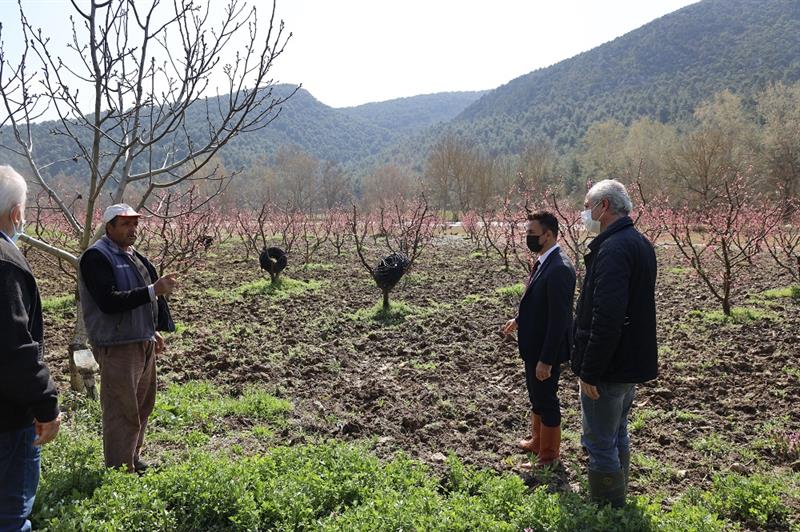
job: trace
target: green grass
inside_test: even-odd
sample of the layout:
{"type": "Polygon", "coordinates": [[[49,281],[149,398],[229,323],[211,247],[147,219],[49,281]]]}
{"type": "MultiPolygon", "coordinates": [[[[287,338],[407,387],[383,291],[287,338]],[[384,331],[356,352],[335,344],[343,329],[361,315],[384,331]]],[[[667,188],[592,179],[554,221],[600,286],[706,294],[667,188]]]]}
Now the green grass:
{"type": "Polygon", "coordinates": [[[503,297],[521,297],[525,290],[525,285],[522,283],[518,283],[516,284],[496,289],[496,293],[503,297]]]}
{"type": "Polygon", "coordinates": [[[783,367],[783,372],[799,381],[800,381],[800,367],[796,366],[787,365],[783,367]]]}
{"type": "Polygon", "coordinates": [[[637,480],[647,484],[653,484],[660,486],[670,482],[672,478],[677,478],[678,474],[677,470],[663,461],[649,456],[641,452],[631,454],[631,461],[635,467],[637,480]]]}
{"type": "Polygon", "coordinates": [[[761,292],[758,296],[767,299],[774,299],[791,298],[800,299],[800,286],[789,286],[781,288],[772,289],[761,292]]]}
{"type": "Polygon", "coordinates": [[[740,324],[758,321],[769,320],[778,320],[779,316],[774,312],[766,310],[747,307],[735,307],[731,309],[731,316],[726,316],[722,311],[716,310],[712,311],[694,310],[689,312],[689,315],[707,322],[715,324],[740,324]]]}
{"type": "Polygon", "coordinates": [[[366,309],[361,309],[353,313],[347,315],[347,317],[355,321],[372,321],[380,323],[384,325],[396,325],[404,322],[410,316],[425,314],[427,310],[401,301],[390,302],[390,307],[384,310],[382,302],[377,303],[371,307],[366,309]]]}
{"type": "Polygon", "coordinates": [[[636,432],[640,431],[647,426],[650,421],[659,419],[663,414],[660,412],[655,410],[644,408],[639,409],[634,409],[632,418],[629,424],[629,428],[632,432],[636,432]]]}
{"type": "Polygon", "coordinates": [[[768,525],[772,528],[788,526],[789,511],[782,499],[787,493],[787,488],[783,480],[772,476],[758,474],[748,477],[736,474],[722,475],[717,474],[713,480],[713,490],[703,495],[706,507],[718,514],[739,522],[751,527],[760,529],[768,525]]]}
{"type": "Polygon", "coordinates": [[[308,263],[303,266],[303,268],[309,271],[331,271],[335,269],[336,265],[332,263],[308,263]]]}
{"type": "Polygon", "coordinates": [[[276,283],[272,283],[269,279],[264,278],[243,284],[231,291],[224,291],[213,288],[209,288],[205,290],[205,294],[211,298],[228,300],[232,300],[238,297],[250,297],[263,295],[277,299],[284,299],[294,297],[309,292],[314,292],[320,290],[326,283],[325,281],[311,280],[305,281],[292,279],[285,276],[280,276],[276,283]]]}
{"type": "MultiPolygon", "coordinates": [[[[722,531],[744,527],[788,529],[793,526],[789,502],[797,497],[800,474],[765,476],[716,475],[709,491],[692,491],[666,504],[646,497],[630,498],[628,507],[617,510],[588,503],[583,496],[570,491],[552,493],[545,485],[530,490],[517,475],[473,469],[451,454],[440,474],[399,452],[392,459],[380,460],[364,446],[330,441],[312,445],[272,447],[267,454],[247,455],[241,444],[229,444],[218,452],[209,449],[210,436],[201,430],[205,419],[220,415],[245,416],[249,419],[271,420],[286,413],[289,406],[259,390],[246,391],[241,398],[227,396],[209,382],[170,386],[159,398],[161,417],[153,430],[184,434],[185,450],[141,477],[103,468],[98,403],[67,394],[64,403],[67,413],[60,437],[42,449],[43,473],[32,518],[36,530],[313,530],[575,530],[665,531],[682,530],[722,531]],[[174,417],[164,418],[165,408],[174,417]]],[[[635,471],[645,482],[666,482],[673,472],[650,457],[634,454],[635,471]]],[[[256,423],[248,432],[258,439],[272,439],[275,424],[256,423]]]]}
{"type": "Polygon", "coordinates": [[[438,364],[432,361],[428,362],[421,361],[416,359],[409,360],[409,366],[415,369],[423,371],[433,371],[438,368],[438,364]]]}
{"type": "Polygon", "coordinates": [[[75,307],[75,297],[71,293],[70,295],[58,296],[42,299],[42,309],[44,313],[56,313],[61,312],[75,307]]]}
{"type": "Polygon", "coordinates": [[[196,326],[182,322],[175,322],[175,329],[174,334],[183,334],[193,332],[196,330],[196,326]]]}
{"type": "Polygon", "coordinates": [[[673,413],[675,421],[682,422],[689,422],[701,420],[703,417],[702,415],[687,411],[680,410],[673,413]]]}
{"type": "Polygon", "coordinates": [[[690,446],[691,448],[708,456],[719,458],[725,456],[733,450],[733,444],[725,437],[717,433],[714,433],[698,438],[690,442],[690,446]]]}
{"type": "Polygon", "coordinates": [[[488,296],[477,294],[469,294],[462,299],[460,303],[461,305],[466,306],[473,305],[479,303],[484,306],[496,304],[500,304],[500,299],[496,297],[488,296]]]}
{"type": "Polygon", "coordinates": [[[668,272],[675,275],[683,275],[687,274],[691,271],[689,268],[681,267],[673,267],[668,269],[668,272]]]}
{"type": "Polygon", "coordinates": [[[222,426],[223,418],[233,416],[253,420],[270,422],[276,425],[281,425],[286,414],[292,410],[292,405],[288,401],[276,398],[257,387],[248,387],[240,397],[225,396],[220,389],[210,382],[200,381],[192,381],[183,385],[169,385],[166,391],[158,395],[154,411],[151,417],[151,424],[154,429],[160,429],[170,432],[194,429],[204,433],[214,433],[222,426]]]}

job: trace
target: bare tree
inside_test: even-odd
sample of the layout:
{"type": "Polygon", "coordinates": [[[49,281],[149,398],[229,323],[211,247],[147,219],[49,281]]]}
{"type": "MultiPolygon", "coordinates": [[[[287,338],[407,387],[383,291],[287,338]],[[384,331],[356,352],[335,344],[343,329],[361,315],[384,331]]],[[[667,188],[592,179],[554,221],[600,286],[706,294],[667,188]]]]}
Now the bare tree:
{"type": "Polygon", "coordinates": [[[399,279],[412,267],[419,256],[430,244],[439,222],[430,209],[425,196],[421,196],[409,205],[401,199],[395,201],[391,207],[382,207],[376,221],[372,221],[369,217],[359,220],[357,207],[353,203],[352,214],[348,221],[358,257],[363,267],[373,278],[383,294],[383,308],[386,312],[390,307],[389,294],[399,279]],[[366,247],[365,243],[370,232],[377,243],[379,238],[383,240],[386,249],[392,253],[375,267],[371,266],[365,257],[366,247]],[[382,278],[382,268],[387,265],[396,269],[397,276],[389,282],[382,278]],[[398,259],[393,264],[392,259],[398,259]]]}
{"type": "Polygon", "coordinates": [[[297,146],[284,146],[278,149],[275,159],[276,187],[277,202],[290,205],[292,209],[298,209],[304,212],[312,212],[319,196],[319,171],[320,161],[297,146]]]}
{"type": "MultiPolygon", "coordinates": [[[[94,218],[97,208],[107,202],[116,203],[125,200],[141,209],[156,191],[182,188],[192,181],[213,182],[221,192],[227,177],[208,161],[235,136],[261,129],[274,120],[287,97],[273,98],[268,74],[275,60],[281,55],[288,39],[282,22],[275,23],[275,2],[265,23],[243,0],[229,0],[221,16],[190,0],[174,0],[163,5],[161,0],[91,0],[85,8],[72,1],[70,58],[60,57],[44,31],[32,27],[19,1],[20,21],[25,44],[19,62],[12,62],[0,44],[0,100],[7,114],[0,124],[9,133],[0,137],[0,147],[22,159],[32,180],[44,190],[69,225],[76,251],[81,252],[102,234],[103,226],[94,218]],[[85,176],[80,193],[81,201],[70,204],[57,190],[49,176],[64,160],[49,160],[41,148],[43,128],[33,122],[51,112],[59,118],[46,127],[54,137],[72,147],[70,159],[82,167],[75,171],[85,176]],[[224,82],[213,97],[207,96],[217,75],[224,82]],[[89,95],[90,112],[84,111],[85,94],[89,95]]],[[[25,239],[28,243],[77,264],[76,256],[39,240],[25,239]]],[[[87,342],[78,305],[78,318],[70,353],[87,342]]],[[[76,371],[72,372],[73,389],[82,387],[76,371]]]]}
{"type": "Polygon", "coordinates": [[[351,194],[351,184],[350,179],[346,173],[338,163],[331,161],[325,161],[322,167],[321,174],[321,190],[324,203],[323,207],[329,210],[343,206],[349,201],[351,194]]]}
{"type": "MultiPolygon", "coordinates": [[[[789,86],[779,83],[764,90],[758,97],[758,112],[763,124],[761,135],[761,150],[765,168],[773,183],[783,194],[783,201],[788,203],[800,197],[800,83],[789,86]]],[[[788,217],[791,213],[787,211],[783,214],[788,217]]]]}
{"type": "Polygon", "coordinates": [[[205,257],[206,253],[214,243],[214,225],[217,221],[213,215],[213,211],[210,204],[200,210],[194,206],[199,202],[203,202],[203,198],[198,196],[196,188],[192,187],[184,194],[168,193],[157,201],[153,207],[148,209],[156,219],[145,222],[138,245],[148,250],[151,255],[150,259],[156,267],[159,275],[163,275],[167,270],[182,273],[191,270],[205,257]]]}

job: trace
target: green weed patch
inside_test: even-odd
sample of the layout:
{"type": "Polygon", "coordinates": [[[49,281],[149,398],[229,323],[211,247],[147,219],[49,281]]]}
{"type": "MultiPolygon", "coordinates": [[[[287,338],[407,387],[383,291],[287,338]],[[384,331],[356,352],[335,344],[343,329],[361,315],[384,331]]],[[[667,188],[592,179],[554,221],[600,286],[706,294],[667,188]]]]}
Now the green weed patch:
{"type": "Polygon", "coordinates": [[[278,299],[284,299],[298,296],[305,293],[318,291],[326,284],[324,281],[312,280],[307,281],[292,279],[288,277],[282,276],[274,283],[265,278],[242,284],[232,291],[224,291],[213,288],[209,288],[205,290],[205,294],[211,298],[228,300],[232,300],[238,297],[250,297],[262,295],[278,299]]]}
{"type": "Polygon", "coordinates": [[[719,324],[726,324],[730,323],[737,324],[766,320],[775,320],[780,319],[778,315],[772,311],[748,307],[734,307],[731,311],[731,315],[727,316],[721,311],[716,310],[712,311],[693,310],[689,312],[690,316],[698,318],[710,323],[719,324]]]}
{"type": "Polygon", "coordinates": [[[219,389],[210,382],[194,381],[181,385],[170,385],[165,392],[158,395],[151,421],[153,428],[170,431],[194,429],[209,433],[215,431],[220,425],[224,417],[237,416],[253,420],[270,422],[274,424],[282,423],[284,416],[293,409],[288,401],[276,398],[256,387],[248,387],[240,397],[224,396],[219,389]]]}
{"type": "Polygon", "coordinates": [[[68,295],[46,298],[42,300],[42,311],[45,313],[59,313],[75,307],[75,298],[73,294],[68,295]]]}
{"type": "Polygon", "coordinates": [[[402,323],[410,316],[423,314],[425,312],[422,308],[400,301],[391,302],[389,309],[384,308],[382,302],[377,303],[371,307],[366,309],[360,309],[354,313],[348,314],[349,318],[356,321],[373,321],[378,322],[384,325],[396,325],[402,323]]]}
{"type": "Polygon", "coordinates": [[[781,288],[767,290],[760,293],[759,296],[765,299],[776,299],[789,298],[800,299],[800,286],[789,286],[781,288]]]}
{"type": "Polygon", "coordinates": [[[518,283],[516,284],[496,289],[496,293],[503,297],[521,297],[524,293],[525,289],[525,285],[522,283],[518,283]]]}

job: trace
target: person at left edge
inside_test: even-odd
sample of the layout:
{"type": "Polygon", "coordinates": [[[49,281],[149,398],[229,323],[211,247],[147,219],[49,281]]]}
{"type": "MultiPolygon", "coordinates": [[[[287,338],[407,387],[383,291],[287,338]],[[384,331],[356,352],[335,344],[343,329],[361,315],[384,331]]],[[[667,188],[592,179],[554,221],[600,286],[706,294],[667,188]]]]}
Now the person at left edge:
{"type": "Polygon", "coordinates": [[[60,416],[55,385],[43,360],[44,351],[42,307],[37,284],[26,260],[15,244],[16,240],[23,232],[27,185],[24,179],[9,166],[0,166],[0,531],[31,531],[30,517],[40,476],[40,446],[53,440],[60,429],[60,416]]]}
{"type": "Polygon", "coordinates": [[[561,417],[558,389],[561,364],[569,360],[572,341],[572,327],[573,305],[576,276],[574,267],[569,259],[562,251],[558,243],[559,226],[557,218],[550,212],[543,211],[528,215],[526,242],[529,249],[539,255],[532,268],[525,291],[521,299],[517,316],[503,325],[502,332],[507,335],[517,330],[519,351],[524,362],[527,388],[531,405],[530,436],[520,441],[517,446],[536,457],[536,467],[552,465],[560,459],[561,417]]]}
{"type": "Polygon", "coordinates": [[[139,214],[127,204],[114,204],[104,211],[105,234],[84,252],[80,260],[80,298],[89,340],[100,365],[104,460],[107,467],[122,467],[131,472],[142,473],[148,466],[140,457],[147,422],[155,404],[156,386],[156,354],[164,351],[165,343],[159,331],[175,331],[165,297],[176,288],[176,280],[170,274],[159,278],[153,265],[133,247],[138,235],[139,214]]]}

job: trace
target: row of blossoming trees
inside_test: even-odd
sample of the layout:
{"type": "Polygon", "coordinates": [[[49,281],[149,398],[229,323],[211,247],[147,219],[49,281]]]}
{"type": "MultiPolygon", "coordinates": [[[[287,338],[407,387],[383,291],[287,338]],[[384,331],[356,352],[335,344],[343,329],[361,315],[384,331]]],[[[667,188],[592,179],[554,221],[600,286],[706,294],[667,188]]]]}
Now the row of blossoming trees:
{"type": "MultiPolygon", "coordinates": [[[[375,269],[387,255],[400,254],[408,259],[403,271],[411,269],[438,235],[448,232],[465,236],[482,255],[495,257],[506,271],[515,268],[529,270],[531,261],[524,239],[526,213],[544,208],[555,214],[561,226],[560,242],[581,274],[582,258],[590,238],[580,220],[581,201],[553,190],[539,192],[514,191],[496,201],[493,208],[467,211],[455,225],[439,216],[424,196],[400,199],[366,210],[354,204],[317,213],[267,201],[254,208],[221,208],[190,188],[180,194],[167,194],[156,198],[145,209],[154,215],[143,221],[139,246],[146,248],[160,271],[187,271],[204,259],[207,250],[234,240],[243,248],[241,260],[255,259],[266,247],[279,246],[290,256],[292,264],[302,266],[316,261],[323,248],[337,255],[351,254],[370,276],[375,277],[375,269]]],[[[632,214],[638,227],[657,247],[670,249],[691,268],[726,315],[732,314],[733,302],[753,272],[763,265],[800,285],[800,206],[796,201],[779,199],[782,194],[755,194],[744,176],[736,174],[707,189],[704,200],[688,204],[675,204],[665,197],[648,197],[636,181],[628,185],[636,205],[632,214]]],[[[62,218],[40,197],[32,208],[32,231],[37,238],[68,249],[70,240],[62,218]]],[[[383,286],[384,305],[388,307],[388,290],[383,286]]],[[[74,269],[62,267],[67,274],[74,269]]]]}
{"type": "MultiPolygon", "coordinates": [[[[254,208],[223,208],[218,195],[201,193],[198,188],[191,186],[155,196],[141,208],[152,215],[142,221],[138,246],[145,248],[161,272],[185,272],[210,259],[206,252],[222,245],[235,245],[243,261],[255,260],[266,247],[279,246],[290,256],[291,263],[300,266],[319,260],[320,252],[352,256],[375,281],[382,294],[384,310],[389,308],[389,294],[399,279],[423,257],[425,250],[446,232],[468,238],[481,255],[497,259],[504,269],[530,270],[531,259],[524,239],[526,214],[542,208],[555,213],[561,226],[560,242],[581,274],[582,257],[591,238],[581,224],[582,200],[553,190],[529,192],[515,190],[496,200],[492,208],[466,211],[456,224],[444,220],[422,195],[383,203],[369,210],[355,204],[316,213],[267,201],[254,208]]],[[[787,278],[800,287],[800,205],[779,192],[754,194],[751,179],[735,174],[707,188],[701,201],[674,203],[666,197],[648,197],[635,180],[628,184],[636,205],[632,215],[639,229],[660,249],[675,250],[668,257],[676,256],[690,267],[726,315],[731,315],[734,303],[754,272],[765,265],[775,275],[775,288],[784,283],[787,278]]],[[[48,195],[40,194],[27,211],[31,222],[28,234],[59,249],[79,253],[69,226],[48,195]]],[[[74,277],[76,269],[56,255],[42,255],[43,259],[55,261],[65,274],[74,277]]],[[[94,213],[94,224],[100,226],[99,211],[94,213]]]]}

